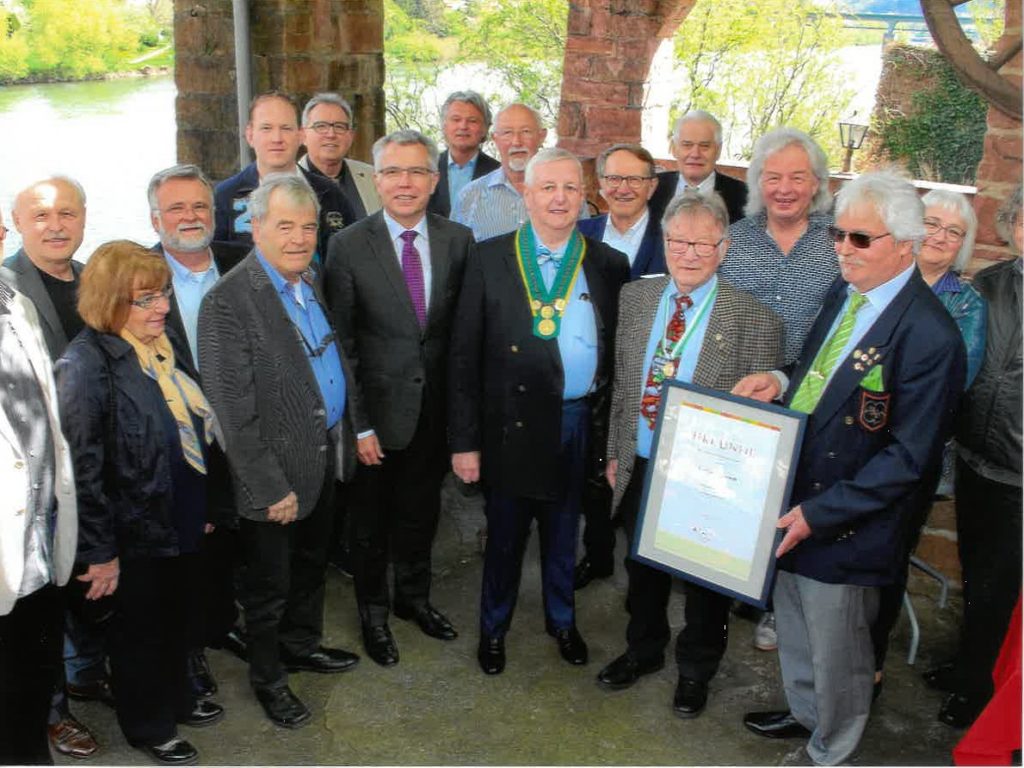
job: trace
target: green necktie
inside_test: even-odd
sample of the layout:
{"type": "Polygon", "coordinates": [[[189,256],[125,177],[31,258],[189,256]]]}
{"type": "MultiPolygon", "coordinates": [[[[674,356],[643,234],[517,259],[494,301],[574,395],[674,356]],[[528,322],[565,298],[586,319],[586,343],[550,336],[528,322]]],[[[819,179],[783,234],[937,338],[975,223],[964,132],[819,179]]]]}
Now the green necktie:
{"type": "Polygon", "coordinates": [[[839,357],[850,338],[855,322],[856,314],[866,301],[864,294],[852,293],[841,321],[833,334],[820,349],[811,367],[803,379],[789,406],[791,409],[807,413],[813,412],[819,402],[829,376],[839,361],[839,357]]]}

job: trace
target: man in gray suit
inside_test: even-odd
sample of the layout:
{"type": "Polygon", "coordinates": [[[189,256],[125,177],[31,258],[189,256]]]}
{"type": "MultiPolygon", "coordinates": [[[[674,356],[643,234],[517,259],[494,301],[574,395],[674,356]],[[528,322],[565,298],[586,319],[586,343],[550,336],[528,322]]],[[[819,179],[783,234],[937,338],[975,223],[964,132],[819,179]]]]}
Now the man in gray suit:
{"type": "MultiPolygon", "coordinates": [[[[624,287],[621,295],[607,458],[607,477],[614,491],[613,510],[620,509],[629,540],[633,541],[664,379],[676,380],[727,392],[742,378],[769,361],[781,362],[782,322],[774,313],[715,274],[728,248],[728,212],[720,196],[714,192],[687,192],[668,203],[662,223],[668,276],[634,282],[624,287]]],[[[640,676],[662,669],[670,632],[666,611],[671,587],[671,576],[627,557],[629,623],[627,629],[627,651],[600,671],[597,681],[607,689],[621,689],[633,685],[640,676]]],[[[679,677],[673,703],[674,714],[684,718],[698,717],[706,703],[709,683],[726,648],[729,598],[688,581],[685,585],[685,626],[677,638],[676,653],[679,677]]]]}
{"type": "Polygon", "coordinates": [[[31,184],[16,196],[13,208],[13,224],[22,237],[22,249],[4,261],[3,279],[31,300],[36,307],[47,348],[52,360],[56,360],[70,341],[83,326],[76,309],[78,277],[83,265],[72,260],[83,240],[86,217],[86,200],[84,191],[78,182],[68,177],[54,176],[31,184]]]}
{"type": "Polygon", "coordinates": [[[300,175],[268,174],[249,198],[254,248],[244,261],[220,280],[204,297],[199,316],[199,354],[203,388],[220,422],[235,489],[240,535],[246,564],[242,596],[249,642],[250,682],[269,719],[281,727],[298,728],[310,720],[310,712],[288,687],[286,670],[331,673],[351,669],[359,660],[355,654],[321,646],[327,542],[331,528],[333,487],[338,471],[337,451],[349,460],[354,454],[350,425],[357,402],[347,383],[353,380],[308,268],[317,246],[319,207],[315,193],[300,175]]]}
{"type": "Polygon", "coordinates": [[[356,376],[350,384],[363,406],[357,426],[359,466],[353,490],[351,560],[365,648],[372,659],[385,667],[398,662],[398,650],[387,623],[389,608],[387,569],[389,551],[394,568],[394,614],[414,621],[427,636],[450,641],[458,635],[446,617],[430,605],[431,549],[439,515],[441,482],[446,469],[446,365],[452,317],[473,235],[468,228],[425,211],[437,181],[438,150],[433,141],[415,130],[401,130],[379,139],[373,147],[375,181],[384,209],[342,231],[330,239],[326,269],[327,292],[337,331],[356,376]]]}

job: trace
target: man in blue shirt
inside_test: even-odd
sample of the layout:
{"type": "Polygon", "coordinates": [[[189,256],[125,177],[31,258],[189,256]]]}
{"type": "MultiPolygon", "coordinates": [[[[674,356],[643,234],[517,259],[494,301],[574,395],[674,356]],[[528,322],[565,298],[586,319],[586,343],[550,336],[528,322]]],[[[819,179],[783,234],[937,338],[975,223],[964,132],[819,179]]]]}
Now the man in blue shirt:
{"type": "Polygon", "coordinates": [[[296,729],[310,720],[310,712],[288,687],[286,671],[342,672],[357,664],[357,655],[322,646],[324,582],[335,478],[350,475],[355,452],[350,413],[360,407],[347,383],[352,377],[309,271],[317,241],[319,209],[315,193],[299,175],[271,173],[250,197],[254,251],[206,295],[200,308],[199,333],[200,370],[205,391],[220,421],[234,482],[240,535],[247,566],[241,595],[249,641],[250,682],[269,719],[279,726],[296,729]]]}
{"type": "Polygon", "coordinates": [[[438,161],[438,182],[430,198],[428,211],[448,218],[451,211],[453,201],[457,200],[462,190],[469,182],[495,170],[500,166],[500,162],[481,150],[491,125],[491,111],[483,97],[474,91],[468,90],[450,93],[441,108],[442,127],[446,148],[440,155],[438,161]]]}

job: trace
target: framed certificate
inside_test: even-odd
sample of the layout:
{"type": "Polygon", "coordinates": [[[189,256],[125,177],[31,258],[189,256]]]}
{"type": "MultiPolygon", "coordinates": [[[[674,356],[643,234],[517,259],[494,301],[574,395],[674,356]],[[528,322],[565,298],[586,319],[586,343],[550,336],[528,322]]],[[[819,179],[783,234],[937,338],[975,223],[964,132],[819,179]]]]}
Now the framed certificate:
{"type": "Polygon", "coordinates": [[[782,534],[775,525],[787,508],[806,420],[805,414],[672,380],[665,383],[646,476],[632,555],[636,560],[765,609],[774,580],[775,550],[782,534]]]}

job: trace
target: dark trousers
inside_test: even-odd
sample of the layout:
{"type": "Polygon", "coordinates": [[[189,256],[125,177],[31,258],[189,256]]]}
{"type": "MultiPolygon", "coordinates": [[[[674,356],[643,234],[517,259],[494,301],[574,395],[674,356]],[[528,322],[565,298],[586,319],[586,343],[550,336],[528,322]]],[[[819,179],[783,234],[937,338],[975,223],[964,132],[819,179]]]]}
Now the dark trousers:
{"type": "Polygon", "coordinates": [[[59,590],[52,584],[17,600],[9,613],[0,617],[0,764],[52,764],[47,735],[47,720],[52,692],[60,675],[63,634],[63,601],[59,590]]]}
{"type": "Polygon", "coordinates": [[[974,698],[988,698],[992,692],[992,671],[1006,633],[1011,615],[1020,592],[1022,576],[1022,488],[992,481],[982,477],[961,460],[957,460],[956,509],[958,544],[963,579],[964,613],[959,650],[956,661],[959,692],[974,698]]]}
{"type": "MultiPolygon", "coordinates": [[[[706,682],[714,676],[727,647],[730,599],[722,594],[685,581],[684,627],[676,638],[676,659],[680,676],[706,682]]],[[[629,653],[642,662],[660,660],[671,636],[667,610],[673,578],[667,573],[634,560],[627,554],[625,564],[628,576],[627,606],[630,617],[627,627],[627,644],[629,653]]],[[[635,534],[647,464],[645,459],[637,457],[633,472],[621,502],[620,507],[631,551],[635,534]]]]}
{"type": "Polygon", "coordinates": [[[539,532],[544,612],[548,631],[570,628],[575,622],[573,576],[589,426],[589,408],[584,400],[567,402],[562,409],[561,442],[559,454],[551,459],[558,463],[563,481],[558,498],[553,501],[543,501],[488,491],[486,495],[486,512],[488,531],[481,596],[481,634],[487,637],[503,637],[509,628],[517,599],[523,559],[532,521],[536,517],[539,532]]]}
{"type": "Polygon", "coordinates": [[[186,661],[191,618],[199,609],[200,595],[196,590],[199,563],[198,554],[159,558],[121,558],[118,587],[115,593],[116,612],[111,621],[108,639],[112,683],[118,721],[127,741],[134,746],[155,746],[176,736],[178,720],[186,717],[195,704],[187,680],[186,661]]]}
{"type": "Polygon", "coordinates": [[[350,565],[353,575],[360,618],[365,625],[377,626],[387,622],[390,602],[387,575],[389,556],[393,566],[395,606],[422,607],[428,603],[431,580],[431,552],[440,514],[440,488],[447,463],[447,454],[444,430],[424,404],[417,428],[408,446],[402,450],[384,449],[385,456],[380,466],[359,465],[353,486],[350,526],[350,565]]]}
{"type": "Polygon", "coordinates": [[[586,556],[598,571],[611,571],[614,564],[615,531],[611,515],[612,492],[606,478],[602,475],[588,478],[585,484],[582,501],[584,522],[583,541],[586,556]]]}
{"type": "Polygon", "coordinates": [[[201,650],[205,646],[218,646],[225,634],[237,624],[239,614],[236,599],[236,580],[240,557],[239,530],[218,525],[214,530],[204,536],[200,554],[202,582],[202,609],[193,629],[190,646],[193,650],[201,650]]]}
{"type": "Polygon", "coordinates": [[[239,531],[246,563],[242,599],[247,634],[251,684],[256,689],[281,687],[287,684],[287,676],[280,658],[281,650],[296,656],[308,655],[318,647],[322,638],[326,558],[333,516],[334,455],[328,457],[326,473],[320,496],[310,515],[303,519],[284,525],[272,522],[241,519],[239,531]]]}

